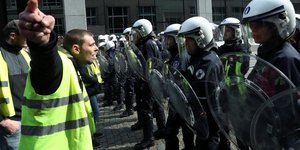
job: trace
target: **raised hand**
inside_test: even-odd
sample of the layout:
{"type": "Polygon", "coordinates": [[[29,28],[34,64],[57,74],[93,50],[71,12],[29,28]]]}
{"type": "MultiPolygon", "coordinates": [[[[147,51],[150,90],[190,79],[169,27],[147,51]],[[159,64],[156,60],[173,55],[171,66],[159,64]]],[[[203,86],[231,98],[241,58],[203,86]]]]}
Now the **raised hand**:
{"type": "Polygon", "coordinates": [[[38,0],[28,0],[27,6],[24,11],[19,14],[19,24],[20,34],[21,34],[28,39],[27,40],[31,41],[37,44],[45,44],[49,42],[50,37],[50,33],[51,33],[53,29],[55,24],[55,20],[53,16],[44,14],[43,12],[39,10],[38,5],[38,0]]]}

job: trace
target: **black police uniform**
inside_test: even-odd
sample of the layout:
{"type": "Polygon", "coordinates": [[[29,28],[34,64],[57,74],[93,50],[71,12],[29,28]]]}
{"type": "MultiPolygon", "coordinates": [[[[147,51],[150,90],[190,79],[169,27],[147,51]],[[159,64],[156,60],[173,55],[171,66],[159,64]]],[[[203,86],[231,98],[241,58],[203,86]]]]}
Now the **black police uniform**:
{"type": "Polygon", "coordinates": [[[115,49],[113,48],[108,49],[110,50],[105,51],[105,56],[108,61],[109,65],[108,70],[107,72],[100,72],[102,73],[102,77],[104,82],[104,102],[103,106],[108,106],[113,104],[114,94],[114,85],[116,81],[116,74],[114,70],[114,63],[113,61],[115,53],[115,49]]]}
{"type": "MultiPolygon", "coordinates": [[[[124,101],[126,110],[119,116],[122,117],[126,117],[133,114],[133,104],[135,100],[135,92],[134,88],[135,82],[135,78],[136,78],[133,72],[130,68],[127,68],[127,76],[123,77],[125,76],[121,77],[119,75],[119,78],[124,78],[121,80],[125,80],[123,87],[124,95],[124,101]]],[[[124,45],[125,44],[121,45],[120,45],[119,49],[122,54],[126,57],[124,45]]]]}
{"type": "MultiPolygon", "coordinates": [[[[194,149],[194,134],[192,130],[187,126],[184,120],[180,117],[178,113],[177,113],[171,108],[170,108],[168,113],[167,124],[166,122],[165,141],[165,149],[168,150],[179,150],[179,141],[177,136],[179,132],[180,127],[182,128],[183,142],[184,142],[185,150],[190,150],[194,149]]],[[[178,48],[177,46],[169,50],[171,54],[171,58],[170,59],[167,63],[171,65],[180,71],[184,69],[182,68],[181,67],[181,63],[178,52],[178,48]]]]}
{"type": "MultiPolygon", "coordinates": [[[[149,86],[147,82],[146,82],[141,79],[137,79],[136,88],[136,98],[137,108],[138,114],[140,114],[139,120],[142,124],[143,128],[143,133],[144,137],[141,143],[138,144],[134,147],[137,149],[141,149],[154,145],[153,140],[153,112],[154,100],[149,86]]],[[[149,36],[145,37],[141,43],[141,44],[137,46],[146,60],[153,57],[158,58],[160,58],[160,53],[158,48],[154,39],[150,34],[149,36]]],[[[162,110],[156,113],[157,117],[157,122],[162,121],[164,121],[164,114],[160,114],[159,112],[163,112],[163,108],[159,108],[162,110]]],[[[162,123],[157,123],[160,124],[162,123]]]]}
{"type": "Polygon", "coordinates": [[[196,143],[196,149],[215,150],[217,150],[219,146],[219,129],[209,109],[206,96],[206,82],[205,80],[208,69],[211,65],[213,67],[212,71],[214,71],[214,73],[221,81],[222,77],[222,71],[223,69],[222,64],[219,58],[215,52],[217,49],[213,42],[208,47],[208,51],[199,50],[196,54],[191,56],[185,76],[186,78],[189,82],[197,95],[207,114],[207,118],[209,127],[209,136],[206,140],[199,137],[197,132],[196,143]]]}
{"type": "Polygon", "coordinates": [[[263,59],[272,64],[281,71],[293,82],[296,87],[300,87],[300,55],[290,43],[286,42],[281,42],[277,43],[275,43],[271,45],[263,45],[259,47],[257,52],[258,52],[257,56],[263,59]]]}
{"type": "MultiPolygon", "coordinates": [[[[218,49],[217,53],[220,57],[221,56],[228,53],[238,52],[250,54],[251,52],[250,50],[246,48],[244,44],[242,44],[242,40],[240,39],[234,39],[236,40],[231,40],[225,41],[225,43],[221,46],[218,49]]],[[[219,149],[222,150],[230,150],[230,141],[223,135],[225,134],[220,133],[220,138],[219,149]]],[[[245,73],[248,69],[249,65],[249,58],[247,57],[242,58],[245,59],[242,64],[241,69],[240,69],[242,73],[245,73]],[[247,58],[248,60],[246,60],[247,58]]],[[[239,145],[239,148],[244,149],[242,144],[239,144],[240,143],[239,139],[237,142],[239,145]]],[[[234,69],[230,69],[234,71],[229,74],[236,74],[235,70],[234,69]]]]}

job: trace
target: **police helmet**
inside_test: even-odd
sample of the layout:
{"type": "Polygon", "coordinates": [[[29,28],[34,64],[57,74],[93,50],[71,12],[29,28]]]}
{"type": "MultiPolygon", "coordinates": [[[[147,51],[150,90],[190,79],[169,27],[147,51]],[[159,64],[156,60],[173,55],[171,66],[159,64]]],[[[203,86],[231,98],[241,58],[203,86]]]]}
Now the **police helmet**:
{"type": "Polygon", "coordinates": [[[296,23],[295,11],[293,5],[290,0],[252,0],[246,7],[244,10],[243,14],[243,18],[242,22],[247,23],[255,21],[259,21],[268,22],[274,24],[279,34],[279,35],[282,39],[286,39],[290,37],[293,33],[295,29],[296,23]]]}
{"type": "Polygon", "coordinates": [[[240,20],[239,20],[236,18],[230,17],[225,19],[220,23],[219,27],[220,29],[223,33],[224,34],[225,29],[226,25],[227,27],[231,27],[234,31],[235,35],[234,33],[235,38],[234,36],[235,39],[240,39],[242,35],[241,30],[241,25],[240,20]]]}
{"type": "Polygon", "coordinates": [[[190,37],[194,39],[197,43],[198,47],[202,49],[206,48],[212,41],[213,39],[213,33],[212,28],[209,21],[206,19],[202,17],[196,16],[197,17],[192,17],[183,22],[179,31],[178,30],[178,35],[181,35],[186,37],[190,37]]]}
{"type": "Polygon", "coordinates": [[[153,29],[152,25],[150,21],[146,19],[140,19],[136,21],[133,25],[131,29],[134,31],[138,32],[143,38],[149,35],[153,30],[153,29]]]}

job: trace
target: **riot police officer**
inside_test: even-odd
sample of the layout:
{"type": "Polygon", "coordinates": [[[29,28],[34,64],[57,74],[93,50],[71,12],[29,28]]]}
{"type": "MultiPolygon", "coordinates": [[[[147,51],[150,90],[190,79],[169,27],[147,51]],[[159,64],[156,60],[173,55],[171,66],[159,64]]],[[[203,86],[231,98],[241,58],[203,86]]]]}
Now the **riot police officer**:
{"type": "MultiPolygon", "coordinates": [[[[153,130],[153,109],[158,106],[154,106],[154,102],[148,83],[140,78],[141,79],[137,79],[136,89],[136,93],[137,111],[140,111],[140,115],[139,120],[142,124],[143,132],[143,140],[139,143],[135,145],[135,149],[140,150],[154,145],[153,130]]],[[[141,52],[143,56],[146,60],[152,57],[160,58],[160,54],[152,33],[152,25],[150,21],[146,19],[139,19],[132,25],[133,42],[138,48],[141,52]]],[[[158,116],[157,120],[158,128],[160,128],[160,125],[164,126],[164,113],[162,108],[157,108],[162,110],[155,114],[158,116]]]]}
{"type": "Polygon", "coordinates": [[[292,35],[295,30],[296,25],[296,21],[295,12],[293,5],[290,1],[286,0],[279,0],[275,1],[271,0],[265,0],[261,1],[251,1],[247,6],[244,11],[243,16],[243,22],[251,29],[253,38],[254,38],[255,42],[261,44],[258,48],[257,52],[257,56],[271,63],[286,75],[296,86],[300,86],[300,55],[288,41],[288,40],[292,35]]]}
{"type": "MultiPolygon", "coordinates": [[[[225,19],[224,19],[219,26],[224,42],[224,44],[220,46],[217,52],[219,56],[229,53],[235,52],[248,53],[252,53],[245,46],[242,42],[242,38],[241,24],[239,20],[235,18],[230,17],[225,19]]],[[[248,60],[244,60],[240,68],[235,68],[241,65],[237,64],[241,62],[232,62],[228,61],[224,64],[227,64],[229,69],[225,72],[229,72],[230,74],[241,75],[245,72],[246,72],[249,66],[248,60]]],[[[230,148],[230,143],[222,133],[220,133],[220,149],[225,150],[229,150],[230,148]]],[[[231,60],[236,60],[237,55],[235,55],[229,56],[233,59],[231,60]]],[[[246,57],[245,57],[241,59],[250,59],[246,57]]],[[[239,144],[239,139],[238,142],[239,144]]]]}
{"type": "MultiPolygon", "coordinates": [[[[191,85],[197,95],[205,110],[207,114],[206,115],[209,127],[209,134],[207,138],[201,137],[200,133],[196,131],[196,149],[217,150],[219,146],[219,129],[210,112],[208,107],[206,93],[206,82],[205,78],[209,67],[212,67],[215,75],[221,79],[222,68],[222,64],[219,58],[215,52],[217,49],[216,45],[213,39],[213,34],[211,26],[208,20],[202,17],[197,17],[190,18],[183,22],[178,34],[185,38],[185,43],[188,54],[191,56],[189,60],[188,67],[185,76],[191,85]]],[[[196,115],[201,115],[199,114],[193,114],[196,115]]]]}
{"type": "Polygon", "coordinates": [[[226,53],[235,52],[239,52],[250,53],[250,51],[246,48],[244,44],[242,44],[242,38],[241,40],[242,35],[241,28],[241,24],[239,20],[235,18],[230,17],[223,20],[219,26],[219,28],[222,34],[224,42],[224,44],[220,46],[217,52],[218,55],[220,56],[226,53]]]}
{"type": "MultiPolygon", "coordinates": [[[[194,134],[192,130],[188,127],[184,121],[176,111],[171,108],[170,108],[168,113],[167,124],[166,122],[165,141],[165,146],[166,150],[179,150],[179,141],[177,135],[181,126],[182,132],[184,144],[186,150],[190,150],[194,149],[194,134]]],[[[182,25],[178,24],[170,24],[165,30],[163,35],[164,37],[164,44],[168,51],[169,51],[170,55],[169,61],[166,62],[175,68],[181,71],[183,70],[181,67],[181,63],[180,59],[184,59],[179,57],[179,51],[177,43],[178,40],[177,35],[178,31],[182,25]]]]}
{"type": "Polygon", "coordinates": [[[295,49],[299,52],[300,52],[300,14],[296,14],[296,27],[294,35],[292,36],[290,42],[291,40],[291,43],[295,49]]]}
{"type": "MultiPolygon", "coordinates": [[[[128,70],[128,74],[130,74],[131,75],[124,80],[126,80],[125,83],[124,87],[125,101],[124,99],[125,107],[126,109],[120,115],[120,117],[125,117],[129,116],[133,114],[133,104],[135,100],[135,92],[134,87],[135,81],[135,77],[132,71],[129,67],[128,70]]],[[[123,33],[124,37],[124,40],[121,40],[120,38],[120,49],[125,56],[124,48],[125,44],[127,44],[131,42],[130,36],[131,32],[131,27],[127,27],[129,28],[124,29],[123,33]]]]}
{"type": "Polygon", "coordinates": [[[113,105],[113,101],[114,97],[113,92],[114,91],[115,73],[113,65],[114,65],[113,61],[115,53],[115,46],[114,42],[110,41],[107,41],[105,45],[105,52],[103,53],[106,58],[108,62],[108,66],[106,71],[102,71],[102,73],[104,84],[104,100],[103,107],[113,105]]]}

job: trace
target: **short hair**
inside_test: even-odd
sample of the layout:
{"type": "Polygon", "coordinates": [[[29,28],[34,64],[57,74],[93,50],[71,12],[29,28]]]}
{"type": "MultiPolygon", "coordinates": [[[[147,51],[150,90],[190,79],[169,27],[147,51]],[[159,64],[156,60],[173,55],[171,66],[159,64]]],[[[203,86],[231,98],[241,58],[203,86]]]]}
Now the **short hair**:
{"type": "Polygon", "coordinates": [[[88,35],[93,36],[93,34],[89,31],[81,29],[73,29],[69,31],[68,31],[65,36],[63,42],[63,48],[67,50],[68,51],[70,51],[72,47],[75,44],[77,44],[81,47],[84,42],[83,36],[88,35]]]}
{"type": "Polygon", "coordinates": [[[3,35],[5,39],[8,39],[9,35],[13,32],[17,33],[18,34],[19,34],[19,30],[18,26],[19,20],[15,20],[17,19],[13,20],[12,20],[6,24],[6,25],[3,29],[3,35]]]}

